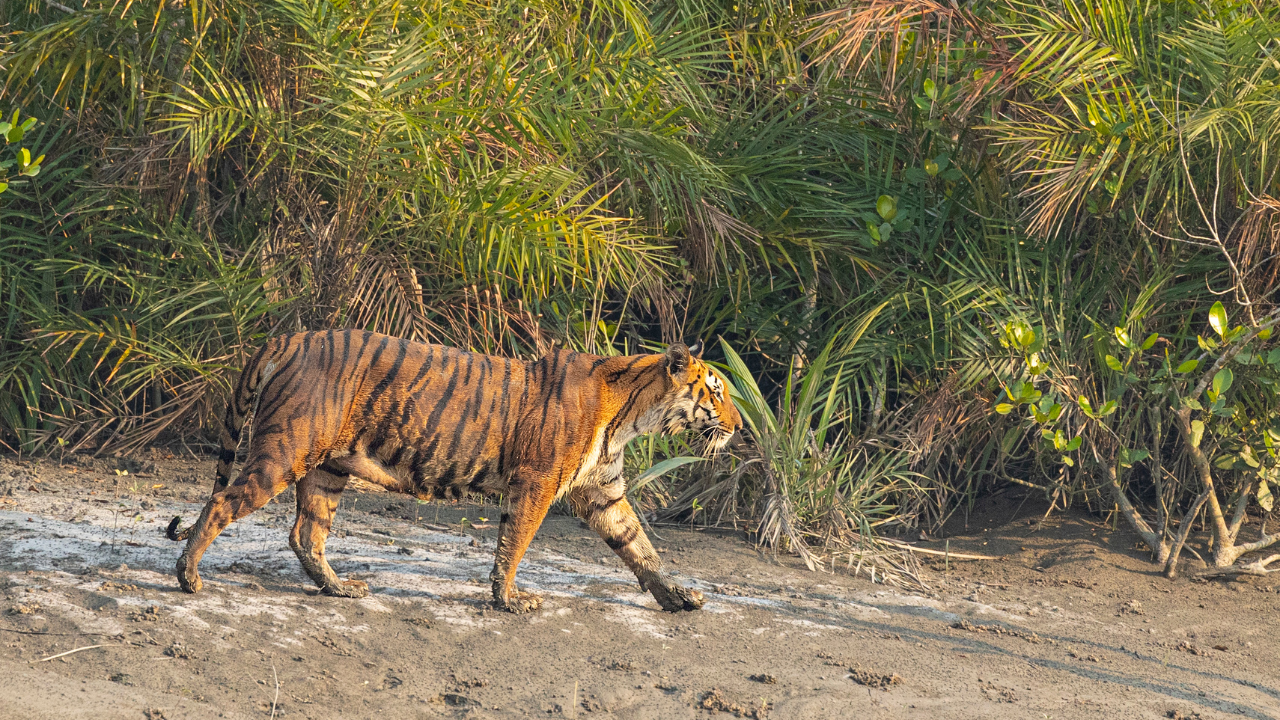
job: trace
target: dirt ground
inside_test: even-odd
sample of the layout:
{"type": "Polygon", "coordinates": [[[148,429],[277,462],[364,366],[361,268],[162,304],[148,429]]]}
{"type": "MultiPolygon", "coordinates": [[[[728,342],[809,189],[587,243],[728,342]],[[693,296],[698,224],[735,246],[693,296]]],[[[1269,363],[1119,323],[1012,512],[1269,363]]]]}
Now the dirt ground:
{"type": "Polygon", "coordinates": [[[294,510],[290,494],[229,528],[203,559],[204,592],[184,595],[171,574],[181,547],[161,535],[170,517],[195,518],[211,486],[212,461],[192,460],[0,463],[0,718],[378,718],[466,717],[785,718],[1280,718],[1280,645],[1277,582],[1169,581],[1157,576],[1130,534],[1079,514],[1056,515],[1041,523],[1043,503],[1011,494],[996,496],[977,509],[949,540],[951,550],[1001,555],[1000,561],[937,563],[925,572],[929,590],[908,591],[761,556],[741,536],[661,526],[656,543],[669,566],[708,595],[704,611],[674,615],[662,613],[601,541],[573,517],[549,516],[520,569],[519,582],[546,594],[543,610],[525,617],[494,611],[487,602],[497,511],[493,505],[427,504],[384,493],[346,493],[329,547],[338,574],[365,579],[375,592],[363,601],[319,596],[287,545],[294,510]]]}

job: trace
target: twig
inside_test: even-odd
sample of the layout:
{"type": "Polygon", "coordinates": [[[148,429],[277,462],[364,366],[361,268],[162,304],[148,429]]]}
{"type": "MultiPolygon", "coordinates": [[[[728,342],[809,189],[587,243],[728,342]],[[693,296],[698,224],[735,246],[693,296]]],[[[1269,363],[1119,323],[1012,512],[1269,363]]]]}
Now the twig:
{"type": "Polygon", "coordinates": [[[275,684],[275,693],[272,704],[271,715],[272,720],[274,720],[277,709],[277,705],[280,689],[280,683],[279,683],[275,665],[274,664],[274,660],[272,660],[273,680],[275,684]]]}
{"type": "Polygon", "coordinates": [[[109,645],[98,644],[98,645],[85,646],[44,658],[38,661],[32,661],[32,664],[44,662],[63,657],[86,650],[104,647],[109,647],[109,645]]]}
{"type": "Polygon", "coordinates": [[[81,632],[61,632],[35,631],[7,628],[0,627],[0,631],[31,635],[71,636],[104,636],[115,637],[121,635],[121,633],[103,633],[81,632]]]}
{"type": "Polygon", "coordinates": [[[881,538],[879,541],[897,548],[913,552],[937,556],[943,556],[951,558],[966,560],[998,560],[1002,559],[1001,557],[976,554],[971,554],[951,552],[946,552],[911,546],[911,545],[887,539],[881,538]]]}
{"type": "Polygon", "coordinates": [[[1203,492],[1194,502],[1188,512],[1184,515],[1183,523],[1172,547],[1166,565],[1165,576],[1171,579],[1176,578],[1178,559],[1194,523],[1195,517],[1208,498],[1212,489],[1203,492]]]}

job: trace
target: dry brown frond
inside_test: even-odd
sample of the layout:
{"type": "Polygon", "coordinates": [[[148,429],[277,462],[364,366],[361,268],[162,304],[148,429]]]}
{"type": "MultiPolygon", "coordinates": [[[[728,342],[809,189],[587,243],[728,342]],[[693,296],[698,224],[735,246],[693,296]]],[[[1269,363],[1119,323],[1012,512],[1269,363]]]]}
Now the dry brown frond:
{"type": "Polygon", "coordinates": [[[983,62],[988,80],[977,80],[966,84],[963,99],[957,111],[958,115],[967,115],[981,99],[996,91],[1002,92],[1011,86],[1016,65],[1006,43],[992,33],[989,27],[968,10],[933,0],[855,0],[844,7],[817,14],[808,19],[812,29],[805,45],[821,44],[826,46],[812,64],[838,63],[842,70],[861,77],[871,67],[880,66],[880,86],[885,97],[905,99],[900,83],[911,80],[913,73],[899,73],[900,68],[918,60],[932,66],[938,55],[945,55],[954,43],[968,43],[980,37],[989,51],[983,62]],[[914,37],[913,45],[906,42],[908,32],[914,37]]]}
{"type": "Polygon", "coordinates": [[[1271,298],[1280,280],[1280,200],[1263,195],[1249,204],[1241,221],[1235,241],[1237,265],[1241,273],[1250,296],[1274,302],[1271,298]]]}

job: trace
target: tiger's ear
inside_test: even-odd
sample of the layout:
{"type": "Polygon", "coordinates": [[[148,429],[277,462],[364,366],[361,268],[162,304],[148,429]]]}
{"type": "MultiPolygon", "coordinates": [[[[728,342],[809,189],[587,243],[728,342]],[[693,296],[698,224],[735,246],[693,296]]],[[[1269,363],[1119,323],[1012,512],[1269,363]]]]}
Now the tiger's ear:
{"type": "Polygon", "coordinates": [[[702,340],[698,338],[688,349],[690,355],[694,358],[701,360],[704,348],[704,344],[702,340]]]}
{"type": "Polygon", "coordinates": [[[668,373],[673,376],[682,375],[689,367],[691,360],[690,349],[682,343],[674,343],[668,347],[665,353],[665,361],[668,373]]]}

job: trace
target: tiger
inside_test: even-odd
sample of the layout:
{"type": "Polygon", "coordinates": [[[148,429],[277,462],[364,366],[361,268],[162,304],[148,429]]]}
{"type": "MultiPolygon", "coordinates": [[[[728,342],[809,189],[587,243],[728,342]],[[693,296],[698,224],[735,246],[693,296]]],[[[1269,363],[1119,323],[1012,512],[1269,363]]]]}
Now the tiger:
{"type": "Polygon", "coordinates": [[[624,448],[636,437],[652,433],[702,432],[709,456],[723,449],[743,424],[724,379],[702,360],[702,343],[673,343],[660,353],[604,357],[559,348],[530,361],[486,355],[356,329],[285,334],[271,339],[244,365],[225,413],[213,491],[195,523],[179,532],[180,516],[165,529],[169,539],[188,542],[175,567],[180,588],[194,594],[203,588],[197,565],[210,545],[228,525],[260,508],[293,484],[298,512],[288,540],[307,574],[326,595],[360,599],[370,593],[365,581],[339,578],[326,560],[325,547],[341,493],[353,477],[422,499],[501,494],[505,499],[490,579],[494,606],[518,614],[539,609],[542,596],[516,588],[516,569],[553,502],[562,496],[628,567],[664,611],[696,611],[705,603],[702,593],[667,576],[627,497],[623,469],[624,448]],[[246,459],[234,482],[231,477],[243,429],[251,412],[253,418],[246,459]]]}

